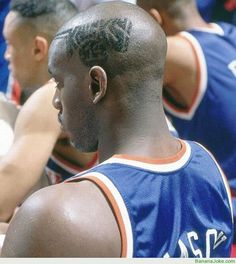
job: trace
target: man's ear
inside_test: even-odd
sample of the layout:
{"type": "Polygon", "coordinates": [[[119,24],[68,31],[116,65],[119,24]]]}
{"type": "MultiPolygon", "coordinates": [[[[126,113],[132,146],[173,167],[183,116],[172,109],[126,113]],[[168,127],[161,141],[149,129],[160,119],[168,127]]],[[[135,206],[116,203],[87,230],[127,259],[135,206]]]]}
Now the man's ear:
{"type": "Polygon", "coordinates": [[[40,36],[36,36],[34,42],[33,54],[36,60],[36,61],[40,61],[44,59],[46,57],[47,59],[48,54],[49,44],[46,38],[40,36]]]}
{"type": "Polygon", "coordinates": [[[149,12],[153,18],[161,25],[162,25],[163,21],[162,22],[162,18],[160,14],[157,9],[153,8],[152,9],[151,8],[149,12]]]}
{"type": "Polygon", "coordinates": [[[99,102],[106,94],[107,88],[107,75],[103,68],[99,66],[95,66],[91,68],[89,74],[91,83],[90,84],[89,88],[91,93],[92,93],[93,99],[93,103],[95,104],[99,102]]]}

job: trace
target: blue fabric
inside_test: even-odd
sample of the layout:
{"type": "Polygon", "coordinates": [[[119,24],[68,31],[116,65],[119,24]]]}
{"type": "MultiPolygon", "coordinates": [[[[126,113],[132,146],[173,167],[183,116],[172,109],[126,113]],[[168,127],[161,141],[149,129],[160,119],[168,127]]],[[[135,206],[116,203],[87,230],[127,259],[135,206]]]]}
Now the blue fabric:
{"type": "Polygon", "coordinates": [[[5,18],[9,10],[9,4],[10,0],[0,0],[0,91],[6,93],[8,81],[9,72],[8,69],[8,65],[5,59],[4,58],[4,53],[6,49],[6,45],[5,41],[3,37],[3,27],[5,18]]]}
{"type": "Polygon", "coordinates": [[[213,9],[214,6],[216,2],[216,0],[196,0],[197,6],[201,15],[204,19],[205,21],[210,22],[212,17],[213,9]]]}
{"type": "Polygon", "coordinates": [[[179,134],[180,138],[196,141],[202,144],[211,151],[221,166],[229,181],[236,178],[236,124],[235,120],[236,114],[236,105],[235,101],[236,95],[236,71],[232,72],[228,66],[234,61],[236,66],[236,28],[230,24],[222,23],[218,23],[224,32],[223,36],[213,33],[209,33],[202,31],[193,30],[188,32],[197,40],[201,47],[205,58],[207,69],[207,86],[206,91],[193,117],[189,120],[185,120],[178,116],[167,112],[174,126],[179,134]]]}
{"type": "MultiPolygon", "coordinates": [[[[111,180],[121,195],[128,211],[133,233],[133,257],[163,257],[168,255],[170,257],[180,257],[182,252],[180,244],[184,244],[188,257],[229,257],[231,248],[232,238],[232,217],[227,192],[220,173],[215,163],[209,154],[198,144],[189,142],[191,149],[191,155],[183,166],[176,170],[168,172],[160,172],[133,165],[115,161],[111,163],[102,164],[82,174],[77,176],[78,181],[80,176],[92,175],[92,172],[97,172],[104,175],[111,180]],[[208,247],[206,241],[210,242],[208,247]]],[[[75,177],[70,180],[75,181],[75,177]]]]}
{"type": "MultiPolygon", "coordinates": [[[[75,175],[75,173],[69,172],[67,168],[57,163],[50,157],[46,166],[45,171],[49,181],[52,184],[60,183],[60,182],[64,181],[69,178],[75,175]]],[[[76,172],[79,173],[79,172],[80,171],[76,172]]]]}
{"type": "MultiPolygon", "coordinates": [[[[231,190],[236,191],[236,124],[235,120],[236,114],[236,102],[235,104],[236,93],[236,28],[232,25],[225,23],[217,23],[224,31],[223,37],[222,35],[195,30],[188,31],[197,41],[200,45],[206,61],[208,78],[206,91],[193,117],[189,120],[185,120],[168,112],[171,119],[181,138],[196,141],[202,144],[210,150],[218,161],[228,180],[231,190]],[[233,71],[228,68],[233,63],[235,69],[233,71]]],[[[233,199],[234,206],[236,209],[236,199],[233,199]]],[[[234,217],[236,221],[236,212],[234,209],[234,217]]]]}

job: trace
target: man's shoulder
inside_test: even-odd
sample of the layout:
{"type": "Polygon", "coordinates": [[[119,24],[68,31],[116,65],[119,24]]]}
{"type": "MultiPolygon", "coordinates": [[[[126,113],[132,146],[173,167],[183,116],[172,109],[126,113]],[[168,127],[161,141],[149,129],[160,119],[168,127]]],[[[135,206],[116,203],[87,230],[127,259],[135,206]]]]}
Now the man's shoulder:
{"type": "Polygon", "coordinates": [[[101,192],[95,185],[88,181],[77,183],[65,183],[45,188],[35,193],[24,203],[10,226],[5,245],[6,249],[4,254],[8,255],[7,247],[12,245],[9,243],[15,243],[13,240],[14,236],[13,232],[17,229],[18,234],[25,243],[30,243],[31,249],[22,249],[22,252],[18,252],[16,256],[66,256],[110,256],[114,255],[119,256],[119,239],[119,233],[114,216],[105,198],[101,192]],[[114,249],[110,251],[106,246],[109,246],[108,241],[113,245],[114,249]],[[39,246],[38,241],[42,242],[39,246]]]}

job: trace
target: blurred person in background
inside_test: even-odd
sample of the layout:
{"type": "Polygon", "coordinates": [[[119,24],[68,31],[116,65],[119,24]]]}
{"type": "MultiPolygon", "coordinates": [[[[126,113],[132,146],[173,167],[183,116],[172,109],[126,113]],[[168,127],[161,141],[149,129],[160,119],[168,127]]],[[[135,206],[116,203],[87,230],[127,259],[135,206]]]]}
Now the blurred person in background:
{"type": "Polygon", "coordinates": [[[49,55],[49,70],[57,83],[53,103],[58,112],[60,123],[69,133],[74,144],[82,151],[94,151],[98,149],[101,163],[93,168],[71,178],[64,183],[51,186],[40,190],[31,196],[21,207],[10,224],[2,250],[2,257],[190,257],[229,257],[232,238],[232,211],[227,184],[217,163],[207,151],[199,144],[174,138],[168,130],[162,102],[163,77],[167,46],[165,34],[159,25],[143,10],[134,5],[122,2],[111,2],[99,4],[81,13],[60,29],[51,45],[49,55]]]}
{"type": "Polygon", "coordinates": [[[77,8],[68,0],[12,0],[10,6],[10,11],[6,19],[4,27],[4,35],[8,44],[5,56],[9,63],[9,67],[13,76],[19,83],[22,89],[29,98],[22,107],[16,121],[14,142],[9,151],[0,161],[0,221],[8,221],[13,213],[16,206],[20,205],[25,198],[32,190],[33,186],[37,184],[46,167],[46,173],[48,177],[49,183],[57,183],[85,169],[89,168],[96,163],[98,158],[96,153],[83,153],[77,150],[71,145],[67,135],[61,133],[61,128],[57,121],[57,113],[51,104],[55,87],[55,82],[49,81],[50,77],[47,67],[49,46],[57,30],[61,26],[78,12],[77,8]]]}
{"type": "Polygon", "coordinates": [[[204,20],[208,22],[221,21],[227,22],[236,25],[236,1],[234,0],[196,0],[197,5],[200,13],[204,20]]]}
{"type": "MultiPolygon", "coordinates": [[[[198,11],[196,5],[195,0],[160,0],[156,1],[148,0],[138,0],[137,3],[152,15],[155,20],[160,23],[167,35],[168,46],[167,59],[164,78],[164,104],[166,112],[172,121],[181,138],[195,141],[200,143],[210,150],[218,161],[226,176],[230,185],[233,196],[235,196],[236,184],[236,125],[235,121],[236,111],[236,105],[235,103],[236,93],[236,28],[234,25],[226,23],[209,23],[203,20],[198,11]]],[[[236,201],[233,197],[234,213],[236,219],[236,201]]],[[[234,239],[236,243],[236,232],[234,239]]]]}

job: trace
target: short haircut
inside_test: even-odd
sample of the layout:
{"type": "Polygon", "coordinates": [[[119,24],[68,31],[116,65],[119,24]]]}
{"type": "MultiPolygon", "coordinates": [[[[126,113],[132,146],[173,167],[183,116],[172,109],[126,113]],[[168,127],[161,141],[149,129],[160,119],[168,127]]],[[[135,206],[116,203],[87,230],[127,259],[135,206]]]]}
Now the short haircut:
{"type": "Polygon", "coordinates": [[[140,74],[140,68],[145,69],[145,75],[157,78],[162,78],[166,52],[166,39],[163,31],[155,20],[143,10],[135,5],[119,2],[111,2],[97,5],[81,13],[63,26],[56,35],[54,41],[60,41],[61,38],[65,43],[64,50],[60,50],[61,54],[65,54],[69,60],[74,56],[79,56],[82,63],[88,67],[97,65],[103,67],[109,78],[113,78],[118,75],[120,76],[124,74],[138,72],[139,76],[135,76],[135,80],[139,78],[140,74]],[[126,12],[124,15],[124,9],[126,12]]]}
{"type": "Polygon", "coordinates": [[[32,25],[38,32],[45,33],[48,37],[52,38],[58,29],[66,22],[71,18],[78,13],[78,11],[74,4],[68,0],[12,0],[10,4],[10,11],[14,11],[20,14],[20,16],[32,25]]]}

